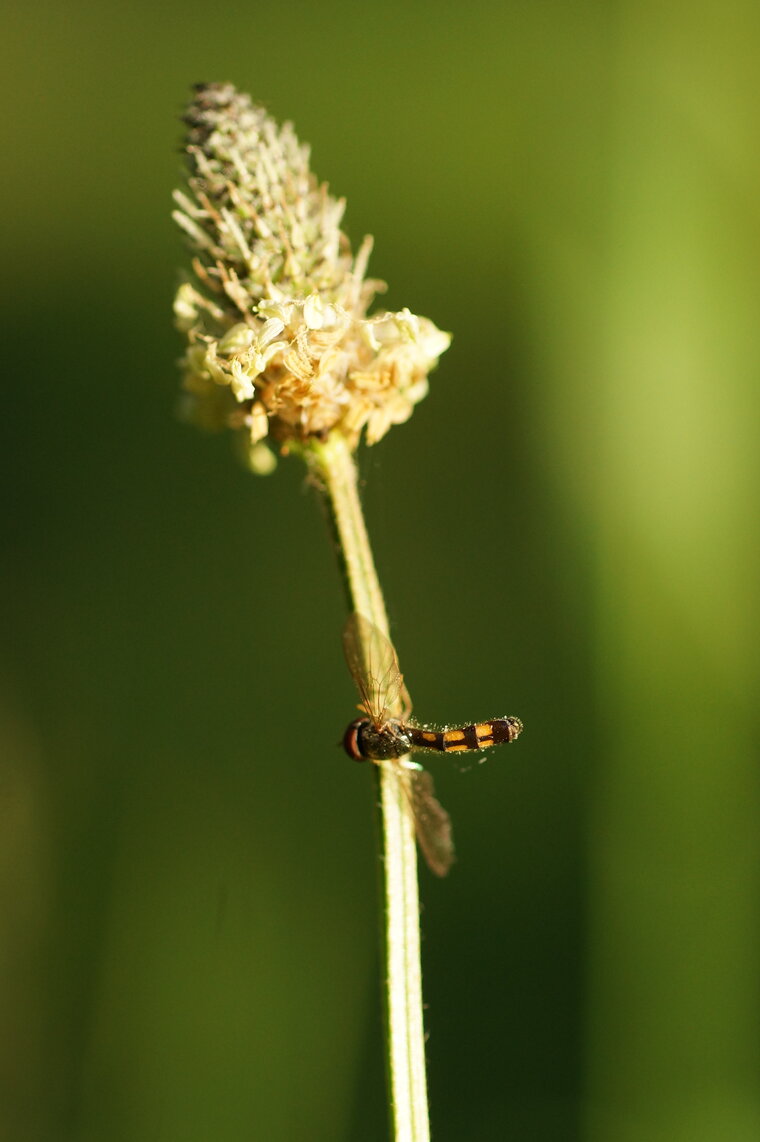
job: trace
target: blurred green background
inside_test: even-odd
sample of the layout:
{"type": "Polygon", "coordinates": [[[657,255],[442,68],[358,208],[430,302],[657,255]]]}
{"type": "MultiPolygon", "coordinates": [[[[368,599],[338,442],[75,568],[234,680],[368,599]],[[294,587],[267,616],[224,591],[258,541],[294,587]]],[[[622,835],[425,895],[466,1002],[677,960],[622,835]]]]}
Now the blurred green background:
{"type": "Polygon", "coordinates": [[[370,774],[348,764],[335,746],[356,701],[340,652],[343,601],[323,518],[296,460],[261,481],[237,467],[226,438],[204,437],[175,420],[179,343],[169,308],[184,247],[168,216],[181,165],[178,115],[194,80],[233,80],[312,143],[314,170],[347,200],[351,240],[375,234],[371,272],[391,283],[385,304],[426,314],[455,338],[414,418],[362,458],[367,514],[403,665],[421,718],[441,723],[518,712],[527,727],[519,745],[469,773],[433,761],[440,796],[453,815],[460,861],[446,883],[421,872],[431,1109],[435,1141],[743,1142],[760,1136],[758,1077],[760,820],[757,768],[760,217],[758,213],[760,8],[751,0],[677,1],[340,4],[71,3],[19,6],[6,16],[2,50],[6,100],[1,223],[5,251],[3,481],[6,489],[0,681],[0,1136],[16,1142],[379,1142],[385,1135],[370,774]]]}

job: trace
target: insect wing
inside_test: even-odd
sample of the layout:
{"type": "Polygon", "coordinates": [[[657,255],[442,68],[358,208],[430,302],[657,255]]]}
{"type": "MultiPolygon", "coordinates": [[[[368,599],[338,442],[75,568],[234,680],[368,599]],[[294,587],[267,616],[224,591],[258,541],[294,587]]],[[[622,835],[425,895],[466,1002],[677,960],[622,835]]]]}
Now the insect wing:
{"type": "Polygon", "coordinates": [[[389,641],[378,628],[362,615],[354,612],[346,622],[343,635],[344,652],[349,669],[362,699],[362,707],[377,726],[383,725],[392,714],[406,720],[411,712],[411,701],[405,687],[395,651],[389,641]]]}
{"type": "Polygon", "coordinates": [[[447,874],[455,858],[450,817],[435,796],[433,780],[429,773],[422,769],[404,769],[400,775],[411,806],[419,846],[431,871],[440,878],[447,874]]]}

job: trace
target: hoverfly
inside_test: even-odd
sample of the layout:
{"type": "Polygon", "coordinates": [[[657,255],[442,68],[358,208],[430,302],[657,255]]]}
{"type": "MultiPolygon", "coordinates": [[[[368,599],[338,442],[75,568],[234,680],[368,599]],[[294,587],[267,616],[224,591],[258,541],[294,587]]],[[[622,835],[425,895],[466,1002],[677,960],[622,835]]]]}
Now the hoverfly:
{"type": "Polygon", "coordinates": [[[438,876],[446,875],[454,859],[450,817],[435,797],[432,778],[419,764],[406,757],[412,751],[458,752],[483,750],[493,745],[514,741],[523,729],[518,717],[496,718],[454,729],[436,730],[418,726],[410,721],[412,707],[395,651],[381,631],[362,615],[355,613],[348,618],[343,634],[344,651],[349,670],[359,691],[364,715],[349,724],[343,738],[343,746],[353,760],[394,761],[412,813],[418,842],[429,868],[438,876]]]}

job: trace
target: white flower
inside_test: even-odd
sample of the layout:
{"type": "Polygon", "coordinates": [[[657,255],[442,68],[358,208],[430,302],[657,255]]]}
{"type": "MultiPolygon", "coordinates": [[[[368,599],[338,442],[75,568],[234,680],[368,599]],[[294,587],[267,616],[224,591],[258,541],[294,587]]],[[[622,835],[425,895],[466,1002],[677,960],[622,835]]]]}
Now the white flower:
{"type": "Polygon", "coordinates": [[[175,299],[175,321],[188,338],[184,382],[193,418],[205,425],[226,424],[249,435],[249,458],[259,471],[269,468],[260,443],[267,437],[305,442],[334,430],[343,432],[355,446],[365,425],[368,444],[379,440],[391,425],[404,422],[427,391],[427,375],[450,343],[450,335],[408,310],[366,316],[374,294],[383,284],[364,279],[372,240],[365,239],[355,260],[340,225],[345,203],[332,197],[310,172],[308,148],[300,145],[289,123],[281,127],[229,84],[200,86],[187,111],[188,191],[177,191],[175,217],[194,249],[195,284],[183,283],[175,299]]]}

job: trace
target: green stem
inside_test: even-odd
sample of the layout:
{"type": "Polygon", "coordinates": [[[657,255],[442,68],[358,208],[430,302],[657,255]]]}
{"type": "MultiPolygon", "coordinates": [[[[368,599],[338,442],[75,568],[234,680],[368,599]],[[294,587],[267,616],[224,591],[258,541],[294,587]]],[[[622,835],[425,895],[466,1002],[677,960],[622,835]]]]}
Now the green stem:
{"type": "MultiPolygon", "coordinates": [[[[385,996],[387,1027],[387,1058],[393,1141],[398,1142],[428,1142],[429,1136],[421,978],[417,859],[414,826],[407,802],[393,764],[379,763],[376,767],[379,784],[382,831],[381,863],[384,901],[385,996]]],[[[334,433],[325,443],[312,445],[306,456],[323,492],[333,526],[350,609],[360,613],[388,636],[387,616],[359,498],[356,466],[345,438],[334,433]]]]}

